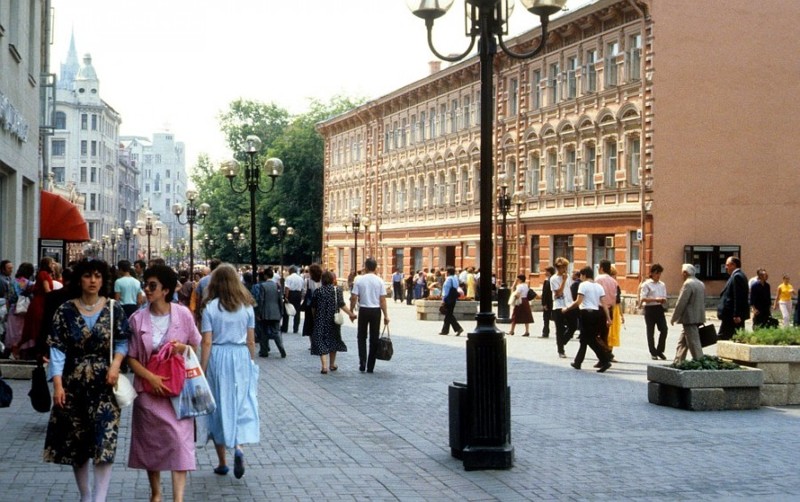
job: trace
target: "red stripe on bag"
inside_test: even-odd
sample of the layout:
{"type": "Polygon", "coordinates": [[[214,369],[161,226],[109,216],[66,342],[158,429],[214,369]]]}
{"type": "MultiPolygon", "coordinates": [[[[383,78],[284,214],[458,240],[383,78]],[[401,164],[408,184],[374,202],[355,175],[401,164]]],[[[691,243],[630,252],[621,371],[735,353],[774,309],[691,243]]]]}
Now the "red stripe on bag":
{"type": "Polygon", "coordinates": [[[201,375],[201,371],[199,367],[194,367],[196,368],[188,368],[186,371],[186,378],[189,379],[195,378],[201,375]]]}

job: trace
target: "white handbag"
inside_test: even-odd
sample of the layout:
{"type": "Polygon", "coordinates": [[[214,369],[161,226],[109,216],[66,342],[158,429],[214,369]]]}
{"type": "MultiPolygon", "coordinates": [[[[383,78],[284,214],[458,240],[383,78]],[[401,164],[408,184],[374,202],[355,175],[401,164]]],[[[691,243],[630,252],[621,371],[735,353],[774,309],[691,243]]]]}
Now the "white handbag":
{"type": "Polygon", "coordinates": [[[286,301],[285,306],[285,311],[287,316],[295,316],[297,313],[295,308],[293,304],[286,301]]]}
{"type": "MultiPolygon", "coordinates": [[[[113,392],[116,400],[119,407],[123,408],[132,405],[138,394],[129,379],[125,375],[120,374],[117,382],[113,389],[113,392]]],[[[109,300],[111,336],[110,345],[110,365],[113,361],[114,333],[114,308],[115,300],[109,300]]]]}
{"type": "Polygon", "coordinates": [[[334,315],[334,323],[338,325],[343,325],[344,323],[344,317],[341,311],[337,311],[334,315]]]}

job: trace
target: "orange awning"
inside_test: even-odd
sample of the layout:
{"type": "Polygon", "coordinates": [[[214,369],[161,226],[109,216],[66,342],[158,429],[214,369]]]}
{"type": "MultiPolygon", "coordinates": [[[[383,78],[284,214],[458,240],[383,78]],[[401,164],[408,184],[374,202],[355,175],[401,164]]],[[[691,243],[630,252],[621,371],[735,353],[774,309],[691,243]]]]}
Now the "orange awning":
{"type": "Polygon", "coordinates": [[[50,192],[42,191],[41,196],[40,231],[40,239],[55,239],[67,241],[86,241],[90,239],[86,222],[75,204],[56,194],[50,192]]]}

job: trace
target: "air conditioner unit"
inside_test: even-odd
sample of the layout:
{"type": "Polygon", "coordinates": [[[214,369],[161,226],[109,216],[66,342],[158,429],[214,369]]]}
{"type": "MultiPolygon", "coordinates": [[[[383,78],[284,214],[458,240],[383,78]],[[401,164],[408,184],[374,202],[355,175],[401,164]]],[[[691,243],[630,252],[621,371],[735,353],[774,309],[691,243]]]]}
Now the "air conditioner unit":
{"type": "Polygon", "coordinates": [[[615,247],[614,242],[614,237],[612,236],[608,236],[606,237],[605,238],[605,247],[608,248],[613,248],[615,247]]]}

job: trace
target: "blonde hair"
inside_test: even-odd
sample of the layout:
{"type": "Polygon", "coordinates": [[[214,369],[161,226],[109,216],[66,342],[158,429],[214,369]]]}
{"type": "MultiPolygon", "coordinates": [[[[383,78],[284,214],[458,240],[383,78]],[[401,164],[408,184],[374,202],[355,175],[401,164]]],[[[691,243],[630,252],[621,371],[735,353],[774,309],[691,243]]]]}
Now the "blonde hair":
{"type": "Polygon", "coordinates": [[[560,267],[567,267],[569,266],[569,262],[566,258],[562,257],[557,257],[554,263],[557,268],[560,267]]]}
{"type": "Polygon", "coordinates": [[[211,278],[207,288],[207,292],[203,301],[203,308],[214,299],[218,297],[220,309],[230,312],[235,312],[244,306],[255,305],[252,295],[241,281],[235,268],[231,265],[227,263],[222,263],[211,274],[211,278]]]}

